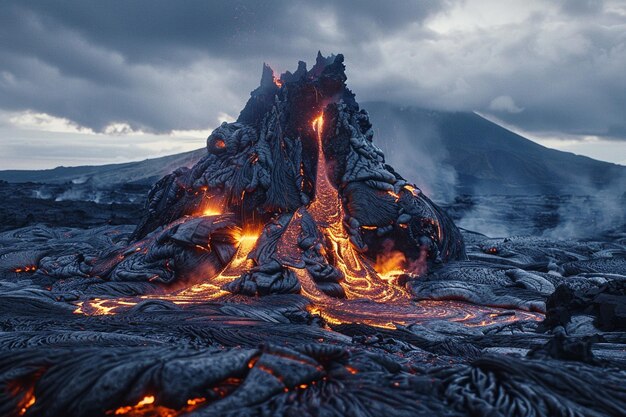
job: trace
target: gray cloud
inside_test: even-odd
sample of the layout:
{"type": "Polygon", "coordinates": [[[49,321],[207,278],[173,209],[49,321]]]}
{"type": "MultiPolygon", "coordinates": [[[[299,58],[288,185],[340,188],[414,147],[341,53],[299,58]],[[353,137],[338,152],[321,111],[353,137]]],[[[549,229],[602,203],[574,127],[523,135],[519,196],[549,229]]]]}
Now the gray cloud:
{"type": "Polygon", "coordinates": [[[569,13],[575,15],[583,15],[596,14],[602,11],[604,4],[603,0],[564,0],[561,7],[564,12],[569,13]]]}
{"type": "Polygon", "coordinates": [[[618,2],[591,0],[566,0],[552,3],[519,1],[520,17],[486,1],[380,2],[280,1],[74,1],[56,2],[38,1],[7,1],[0,3],[0,109],[7,111],[32,110],[62,117],[101,132],[111,122],[123,122],[146,131],[162,132],[174,129],[197,129],[215,126],[218,112],[236,115],[258,81],[263,60],[279,70],[294,69],[298,59],[311,61],[319,48],[325,53],[340,52],[346,55],[350,86],[361,100],[385,100],[451,110],[480,110],[528,131],[591,134],[614,139],[626,139],[626,79],[622,74],[626,64],[626,9],[618,2]],[[489,19],[472,15],[484,7],[489,19]],[[447,23],[445,31],[437,26],[438,19],[447,23]],[[477,24],[490,19],[489,27],[477,24]]]}

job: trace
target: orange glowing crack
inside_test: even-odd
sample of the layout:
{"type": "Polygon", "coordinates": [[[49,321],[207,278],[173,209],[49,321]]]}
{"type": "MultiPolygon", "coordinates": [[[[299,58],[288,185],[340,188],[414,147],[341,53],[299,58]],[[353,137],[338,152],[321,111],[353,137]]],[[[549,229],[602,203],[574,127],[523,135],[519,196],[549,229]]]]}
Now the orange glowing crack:
{"type": "Polygon", "coordinates": [[[135,405],[133,406],[125,406],[117,408],[113,413],[107,411],[107,414],[122,415],[130,413],[132,411],[137,410],[143,408],[148,405],[153,404],[155,400],[155,396],[146,396],[135,405]]]}
{"type": "Polygon", "coordinates": [[[190,406],[195,406],[200,404],[206,402],[206,398],[202,397],[198,398],[188,399],[187,401],[187,405],[190,406]]]}

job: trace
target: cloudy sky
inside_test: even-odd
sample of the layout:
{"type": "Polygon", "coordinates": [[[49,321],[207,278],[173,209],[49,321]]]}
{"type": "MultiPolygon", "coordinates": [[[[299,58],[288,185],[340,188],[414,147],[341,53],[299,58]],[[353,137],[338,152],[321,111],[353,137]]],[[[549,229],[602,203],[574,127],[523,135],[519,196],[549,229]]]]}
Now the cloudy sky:
{"type": "Polygon", "coordinates": [[[313,62],[316,52],[345,54],[350,85],[359,101],[382,100],[437,109],[475,111],[545,145],[626,165],[626,0],[545,0],[342,1],[121,1],[0,1],[0,169],[53,167],[60,165],[97,164],[141,159],[202,147],[207,134],[221,121],[234,119],[259,80],[262,62],[267,62],[278,72],[295,69],[298,60],[313,62]]]}

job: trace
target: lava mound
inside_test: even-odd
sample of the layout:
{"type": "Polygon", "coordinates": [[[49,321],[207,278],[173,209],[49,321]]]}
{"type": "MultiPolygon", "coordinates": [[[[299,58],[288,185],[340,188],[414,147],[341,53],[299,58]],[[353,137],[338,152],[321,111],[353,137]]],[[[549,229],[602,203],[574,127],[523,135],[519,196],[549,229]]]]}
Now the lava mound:
{"type": "Polygon", "coordinates": [[[461,234],[450,219],[414,185],[405,180],[386,163],[382,151],[373,144],[373,130],[366,111],[360,108],[353,93],[348,89],[342,55],[324,57],[319,53],[316,63],[309,71],[302,61],[294,73],[287,72],[277,78],[270,67],[264,65],[261,82],[234,123],[223,123],[207,138],[207,154],[192,168],[181,168],[157,182],[149,194],[145,214],[133,234],[131,249],[94,265],[91,274],[114,280],[148,280],[160,282],[199,280],[213,284],[213,294],[235,293],[254,295],[301,292],[310,297],[367,298],[378,302],[403,295],[406,282],[440,263],[466,257],[461,234]]]}

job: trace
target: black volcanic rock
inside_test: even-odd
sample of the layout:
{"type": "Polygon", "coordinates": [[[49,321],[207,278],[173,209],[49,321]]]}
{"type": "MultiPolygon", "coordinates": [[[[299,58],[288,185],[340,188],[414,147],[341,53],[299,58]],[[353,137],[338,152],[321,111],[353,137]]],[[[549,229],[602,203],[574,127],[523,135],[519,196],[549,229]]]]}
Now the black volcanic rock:
{"type": "Polygon", "coordinates": [[[549,328],[568,325],[574,315],[588,315],[594,317],[594,325],[603,331],[626,331],[626,279],[612,280],[603,285],[575,290],[571,289],[564,285],[559,286],[556,290],[546,301],[546,319],[543,325],[549,328]]]}

